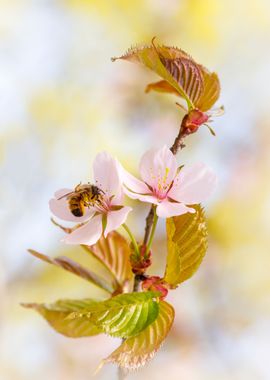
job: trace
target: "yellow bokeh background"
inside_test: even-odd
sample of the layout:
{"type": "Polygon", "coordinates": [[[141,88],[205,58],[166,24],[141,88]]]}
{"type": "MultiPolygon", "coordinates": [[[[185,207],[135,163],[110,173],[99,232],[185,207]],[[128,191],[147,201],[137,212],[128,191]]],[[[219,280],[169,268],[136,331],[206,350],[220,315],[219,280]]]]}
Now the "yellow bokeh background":
{"type": "MultiPolygon", "coordinates": [[[[111,62],[110,57],[123,54],[131,45],[150,42],[154,35],[163,44],[180,46],[198,61],[219,74],[222,88],[219,105],[224,104],[226,111],[223,117],[214,119],[213,127],[218,135],[214,139],[205,127],[186,140],[186,147],[178,156],[180,165],[202,161],[214,168],[219,178],[218,190],[206,206],[210,236],[208,253],[198,273],[168,296],[176,311],[175,325],[159,353],[144,369],[129,375],[129,379],[212,380],[268,380],[270,376],[268,363],[270,332],[270,251],[270,154],[270,113],[269,109],[270,89],[270,4],[268,0],[113,0],[109,1],[73,0],[0,0],[0,224],[1,245],[0,262],[0,380],[84,380],[91,379],[98,363],[120,344],[119,340],[103,336],[74,340],[58,335],[35,313],[20,306],[20,302],[51,302],[59,298],[105,297],[100,290],[69,274],[40,262],[27,254],[27,248],[33,248],[52,256],[65,254],[100,271],[80,250],[64,246],[60,241],[62,234],[50,221],[48,201],[56,189],[91,180],[92,160],[99,151],[107,150],[121,161],[125,167],[136,174],[140,157],[150,147],[173,143],[182,115],[174,103],[177,99],[170,95],[144,94],[145,85],[156,78],[152,72],[126,62],[111,62]]],[[[164,223],[160,222],[153,251],[154,259],[152,273],[161,275],[164,267],[166,248],[164,223]]],[[[127,221],[139,240],[143,234],[143,219],[147,212],[147,205],[132,202],[134,211],[127,221]]],[[[117,378],[116,368],[108,364],[94,377],[99,380],[117,378]]]]}

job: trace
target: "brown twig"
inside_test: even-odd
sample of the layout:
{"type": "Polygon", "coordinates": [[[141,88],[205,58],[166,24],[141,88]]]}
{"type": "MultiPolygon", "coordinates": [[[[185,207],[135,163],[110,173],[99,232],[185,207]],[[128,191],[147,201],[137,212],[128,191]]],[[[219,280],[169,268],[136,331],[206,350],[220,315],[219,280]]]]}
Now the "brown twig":
{"type": "Polygon", "coordinates": [[[181,124],[178,136],[176,137],[174,142],[170,149],[173,154],[176,155],[179,149],[181,149],[185,147],[184,143],[183,142],[185,138],[188,134],[186,131],[185,127],[184,129],[183,121],[186,119],[184,118],[181,124]]]}

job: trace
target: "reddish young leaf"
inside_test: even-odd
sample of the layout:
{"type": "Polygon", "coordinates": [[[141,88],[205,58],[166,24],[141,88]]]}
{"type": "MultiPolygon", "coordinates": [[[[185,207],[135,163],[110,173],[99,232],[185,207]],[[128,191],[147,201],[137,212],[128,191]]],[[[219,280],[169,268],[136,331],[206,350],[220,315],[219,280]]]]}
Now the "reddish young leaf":
{"type": "Polygon", "coordinates": [[[146,92],[153,90],[160,92],[165,92],[177,94],[185,99],[187,103],[189,111],[195,108],[205,111],[209,110],[219,97],[220,89],[219,81],[217,75],[209,72],[206,68],[199,64],[190,56],[185,52],[178,48],[161,45],[155,45],[153,38],[152,45],[133,48],[129,49],[126,54],[117,58],[112,58],[112,60],[121,59],[142,64],[149,68],[164,79],[156,83],[149,84],[146,88],[146,92]]]}
{"type": "MultiPolygon", "coordinates": [[[[114,290],[113,293],[115,295],[124,292],[128,292],[132,290],[134,277],[130,262],[130,258],[131,250],[129,245],[125,238],[116,231],[111,231],[106,238],[103,235],[98,242],[91,246],[81,245],[84,249],[100,262],[110,275],[110,281],[114,290]]],[[[66,228],[52,220],[55,225],[59,227],[67,233],[71,233],[73,229],[66,228]]]]}
{"type": "Polygon", "coordinates": [[[83,267],[78,263],[75,262],[71,259],[67,257],[61,256],[63,257],[50,258],[50,257],[33,250],[29,249],[29,253],[43,261],[61,268],[66,270],[90,282],[104,290],[110,293],[114,293],[114,289],[101,277],[89,270],[83,267]]]}
{"type": "Polygon", "coordinates": [[[133,275],[130,262],[130,256],[131,252],[130,247],[128,243],[124,237],[117,232],[113,231],[108,234],[106,238],[103,235],[101,238],[95,245],[89,246],[83,246],[83,248],[101,262],[106,269],[110,272],[113,277],[113,284],[116,293],[120,293],[124,291],[131,291],[133,282],[134,275],[133,275]]]}

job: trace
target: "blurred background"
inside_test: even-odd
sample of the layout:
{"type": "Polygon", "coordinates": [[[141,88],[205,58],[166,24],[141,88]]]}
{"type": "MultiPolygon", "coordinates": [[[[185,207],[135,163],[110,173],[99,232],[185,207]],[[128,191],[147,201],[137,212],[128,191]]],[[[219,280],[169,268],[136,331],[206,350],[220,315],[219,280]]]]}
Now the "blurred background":
{"type": "MultiPolygon", "coordinates": [[[[34,259],[25,251],[30,247],[52,256],[62,254],[87,262],[81,251],[63,245],[60,240],[63,233],[51,224],[48,201],[56,189],[91,180],[93,158],[99,151],[108,150],[136,175],[141,154],[152,146],[171,145],[183,114],[174,104],[177,99],[170,95],[144,94],[145,85],[158,77],[146,69],[124,62],[111,63],[110,57],[120,55],[131,45],[150,42],[153,36],[157,36],[159,42],[180,47],[188,52],[199,62],[219,74],[222,90],[218,105],[224,104],[227,113],[212,124],[218,136],[213,138],[205,127],[186,141],[187,146],[178,157],[182,165],[200,160],[213,167],[219,178],[219,187],[206,208],[209,221],[210,247],[199,272],[170,295],[168,300],[176,307],[176,322],[167,340],[152,362],[142,370],[130,375],[129,379],[212,380],[270,380],[269,354],[270,328],[269,224],[270,220],[270,128],[270,48],[270,4],[268,0],[110,0],[0,0],[0,166],[1,174],[0,197],[1,248],[0,259],[0,380],[91,379],[99,361],[120,344],[119,340],[102,336],[73,340],[56,334],[36,312],[21,308],[20,302],[52,302],[59,298],[105,297],[101,291],[72,275],[34,259]]],[[[160,223],[154,253],[153,273],[162,275],[166,250],[164,224],[160,223]]],[[[147,213],[147,205],[132,203],[135,210],[128,220],[138,239],[143,235],[142,219],[147,213]]],[[[116,378],[116,367],[107,364],[95,378],[99,380],[116,378]]]]}

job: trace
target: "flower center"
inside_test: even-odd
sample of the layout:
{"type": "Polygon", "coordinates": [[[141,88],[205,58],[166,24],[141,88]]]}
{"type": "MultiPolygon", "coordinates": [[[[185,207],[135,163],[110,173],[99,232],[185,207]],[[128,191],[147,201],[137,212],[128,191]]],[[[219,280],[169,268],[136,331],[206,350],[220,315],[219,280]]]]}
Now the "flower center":
{"type": "Polygon", "coordinates": [[[156,180],[157,180],[155,188],[154,187],[153,191],[155,195],[158,199],[162,200],[166,197],[169,190],[171,188],[172,182],[168,182],[168,177],[170,170],[167,166],[163,175],[162,174],[160,171],[157,177],[153,176],[151,177],[156,180]]]}
{"type": "Polygon", "coordinates": [[[101,213],[106,213],[110,210],[111,206],[110,208],[110,203],[108,202],[104,199],[102,201],[94,206],[97,211],[101,213]]]}

